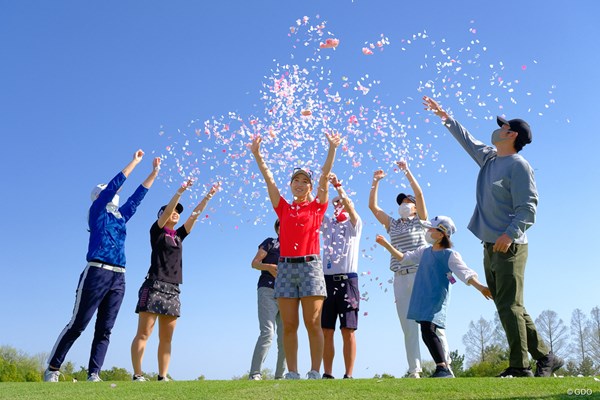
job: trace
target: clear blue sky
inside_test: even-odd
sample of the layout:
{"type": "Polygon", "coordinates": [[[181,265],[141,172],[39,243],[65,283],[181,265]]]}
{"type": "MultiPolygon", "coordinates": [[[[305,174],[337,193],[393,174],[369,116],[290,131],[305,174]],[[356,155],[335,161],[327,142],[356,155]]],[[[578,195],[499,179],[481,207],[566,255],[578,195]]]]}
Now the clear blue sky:
{"type": "MultiPolygon", "coordinates": [[[[496,124],[488,118],[500,114],[530,121],[534,140],[522,153],[535,168],[540,200],[537,222],[531,230],[525,295],[528,312],[536,318],[545,309],[555,310],[567,324],[575,307],[587,313],[598,304],[597,287],[600,277],[598,262],[586,245],[594,243],[595,211],[592,202],[600,194],[595,164],[599,142],[596,129],[600,29],[594,16],[600,14],[598,2],[509,1],[492,5],[480,1],[447,2],[349,1],[171,2],[157,1],[49,2],[0,0],[0,130],[4,229],[0,232],[2,277],[0,342],[33,354],[50,351],[59,332],[70,319],[78,277],[84,266],[87,246],[86,217],[91,187],[111,179],[140,147],[148,154],[126,183],[122,195],[127,197],[148,174],[153,154],[165,156],[161,175],[128,225],[126,297],[114,330],[105,366],[131,369],[129,347],[136,330],[135,301],[149,263],[149,229],[159,207],[168,201],[181,178],[176,168],[198,177],[197,195],[211,182],[221,180],[225,186],[185,244],[182,313],[175,335],[170,373],[175,379],[227,379],[247,372],[258,331],[255,302],[258,273],[249,266],[258,244],[271,233],[274,216],[253,160],[244,151],[241,123],[228,121],[230,111],[241,118],[248,132],[281,122],[281,129],[264,146],[271,160],[280,156],[280,163],[273,166],[285,197],[290,197],[285,178],[299,163],[318,167],[325,157],[319,115],[331,117],[325,126],[339,129],[347,137],[348,151],[340,151],[334,168],[351,193],[365,224],[361,246],[361,290],[369,300],[362,303],[355,377],[368,377],[385,372],[400,376],[407,370],[400,326],[395,312],[388,255],[374,244],[374,234],[384,232],[366,207],[372,172],[381,167],[390,174],[381,186],[380,205],[396,215],[395,196],[407,182],[393,171],[392,160],[404,155],[424,188],[430,215],[451,215],[458,227],[454,245],[471,267],[483,275],[481,246],[466,227],[474,206],[477,167],[432,116],[423,112],[419,98],[432,90],[422,87],[428,80],[444,106],[476,136],[487,142],[496,124]],[[280,64],[308,69],[291,107],[297,116],[286,119],[267,111],[282,101],[263,88],[280,64]],[[221,129],[230,122],[231,143],[204,135],[204,120],[221,129]],[[384,35],[390,42],[366,56],[360,50],[384,35]],[[319,43],[332,36],[341,40],[338,49],[317,50],[319,43]],[[297,118],[300,109],[312,105],[316,116],[310,119],[297,118]],[[322,38],[307,28],[327,22],[322,38]],[[284,146],[293,138],[301,145],[293,152],[284,146]],[[377,120],[386,136],[377,135],[371,121],[377,120]],[[339,104],[322,91],[330,85],[329,95],[341,94],[339,104]],[[297,26],[295,20],[308,15],[308,24],[297,26]],[[363,116],[358,125],[346,122],[353,115],[357,117],[363,116]],[[404,131],[404,138],[393,137],[391,131],[404,131]],[[358,80],[369,92],[355,90],[358,80]]],[[[458,283],[453,287],[447,330],[450,347],[463,352],[462,336],[471,320],[493,318],[494,306],[471,288],[458,283]]],[[[92,322],[66,358],[86,367],[93,330],[92,322]]],[[[309,370],[307,335],[300,327],[299,371],[309,370]]],[[[145,371],[157,371],[155,331],[144,360],[145,371]]],[[[334,366],[334,375],[344,373],[340,350],[334,366]]],[[[274,368],[274,350],[264,366],[274,368]]],[[[183,201],[188,210],[196,199],[192,196],[183,201]]]]}

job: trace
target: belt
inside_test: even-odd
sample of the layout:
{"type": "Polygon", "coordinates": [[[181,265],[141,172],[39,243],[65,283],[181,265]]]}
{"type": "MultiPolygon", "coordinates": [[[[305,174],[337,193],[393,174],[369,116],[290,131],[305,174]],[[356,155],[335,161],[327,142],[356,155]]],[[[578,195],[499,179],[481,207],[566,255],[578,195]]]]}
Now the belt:
{"type": "Polygon", "coordinates": [[[325,276],[326,279],[330,279],[334,281],[340,281],[347,280],[352,278],[356,278],[358,277],[358,273],[348,273],[344,274],[340,274],[326,275],[325,276]]]}
{"type": "Polygon", "coordinates": [[[279,257],[279,262],[294,263],[302,263],[314,261],[318,259],[318,257],[313,255],[307,255],[309,256],[291,257],[279,257]]]}
{"type": "Polygon", "coordinates": [[[418,269],[418,267],[406,267],[408,268],[403,268],[396,271],[398,274],[403,275],[408,275],[408,274],[416,272],[418,269]]]}
{"type": "Polygon", "coordinates": [[[115,266],[108,264],[97,262],[95,262],[91,261],[93,262],[88,262],[88,266],[91,266],[116,272],[121,273],[125,273],[125,268],[123,267],[115,266]]]}

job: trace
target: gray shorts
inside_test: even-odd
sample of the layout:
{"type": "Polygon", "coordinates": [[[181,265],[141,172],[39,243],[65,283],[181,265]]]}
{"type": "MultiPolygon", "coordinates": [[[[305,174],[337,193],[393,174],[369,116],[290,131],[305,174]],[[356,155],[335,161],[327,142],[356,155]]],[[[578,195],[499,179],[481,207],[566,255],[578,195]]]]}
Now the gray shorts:
{"type": "Polygon", "coordinates": [[[306,262],[287,262],[281,259],[278,264],[278,268],[277,277],[275,281],[275,290],[274,294],[275,298],[299,298],[311,296],[318,296],[327,297],[326,288],[321,259],[318,255],[312,255],[313,260],[306,262]]]}

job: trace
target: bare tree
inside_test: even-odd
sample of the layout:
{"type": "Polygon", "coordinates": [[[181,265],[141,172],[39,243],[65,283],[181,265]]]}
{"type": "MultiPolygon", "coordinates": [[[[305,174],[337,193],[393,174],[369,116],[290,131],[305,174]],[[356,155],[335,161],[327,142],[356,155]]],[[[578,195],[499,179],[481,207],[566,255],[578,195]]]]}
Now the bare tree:
{"type": "Polygon", "coordinates": [[[568,341],[569,336],[567,327],[563,323],[562,319],[559,318],[557,313],[551,310],[544,310],[535,321],[538,333],[543,337],[553,353],[561,356],[565,356],[567,351],[568,341]]]}
{"type": "Polygon", "coordinates": [[[571,346],[576,360],[581,363],[588,355],[587,343],[589,336],[587,326],[587,319],[584,313],[579,309],[575,309],[572,314],[571,323],[571,335],[572,341],[571,346]]]}
{"type": "Polygon", "coordinates": [[[590,314],[590,318],[588,322],[589,339],[589,343],[590,355],[595,363],[596,365],[600,365],[600,308],[597,306],[591,310],[590,314]]]}
{"type": "Polygon", "coordinates": [[[467,357],[471,363],[476,363],[485,361],[485,349],[493,343],[493,333],[494,325],[480,316],[480,319],[476,322],[471,321],[469,324],[469,329],[462,339],[467,357]]]}
{"type": "Polygon", "coordinates": [[[501,349],[506,351],[508,348],[508,343],[505,331],[501,323],[497,310],[494,314],[494,322],[493,343],[501,349]]]}

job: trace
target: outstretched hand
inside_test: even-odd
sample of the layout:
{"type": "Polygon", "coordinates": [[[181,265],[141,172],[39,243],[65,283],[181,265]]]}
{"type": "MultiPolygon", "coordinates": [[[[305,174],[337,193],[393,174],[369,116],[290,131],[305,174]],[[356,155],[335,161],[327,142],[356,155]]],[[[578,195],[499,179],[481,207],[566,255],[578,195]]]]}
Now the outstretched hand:
{"type": "Polygon", "coordinates": [[[381,244],[379,245],[385,246],[387,243],[387,241],[385,237],[381,235],[377,234],[376,237],[376,243],[381,244]]]}
{"type": "Polygon", "coordinates": [[[207,195],[208,199],[211,199],[220,189],[221,182],[218,182],[214,184],[213,185],[207,195]]]}
{"type": "MultiPolygon", "coordinates": [[[[160,157],[155,157],[153,160],[153,170],[157,172],[160,170],[161,161],[162,161],[160,157]]],[[[142,155],[143,157],[143,153],[142,151],[142,155]]],[[[141,161],[141,156],[140,159],[141,161]]],[[[140,151],[141,153],[141,150],[140,151]]]]}
{"type": "Polygon", "coordinates": [[[375,181],[379,181],[385,177],[386,175],[384,171],[382,170],[376,170],[373,175],[373,180],[375,181]]]}
{"type": "Polygon", "coordinates": [[[141,161],[145,153],[140,149],[139,149],[134,153],[133,158],[133,160],[139,162],[141,161]]]}
{"type": "Polygon", "coordinates": [[[253,137],[250,148],[252,153],[255,155],[259,154],[260,152],[260,145],[262,141],[262,137],[258,134],[253,137]]]}
{"type": "Polygon", "coordinates": [[[342,139],[341,135],[336,131],[334,131],[330,134],[326,132],[325,133],[325,134],[329,143],[330,148],[337,148],[340,144],[342,140],[342,139]]]}
{"type": "Polygon", "coordinates": [[[438,102],[431,98],[427,96],[423,96],[423,105],[425,106],[425,110],[427,110],[431,111],[436,115],[443,119],[448,118],[448,114],[447,113],[441,106],[438,102]]]}
{"type": "Polygon", "coordinates": [[[338,179],[335,173],[334,174],[333,172],[329,174],[328,179],[331,184],[335,187],[341,184],[341,183],[338,179]]]}
{"type": "Polygon", "coordinates": [[[397,161],[396,164],[400,170],[404,171],[408,170],[408,165],[406,161],[404,160],[399,160],[401,161],[397,161]]]}

